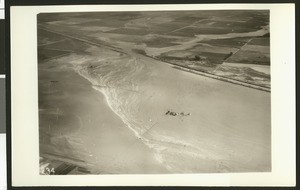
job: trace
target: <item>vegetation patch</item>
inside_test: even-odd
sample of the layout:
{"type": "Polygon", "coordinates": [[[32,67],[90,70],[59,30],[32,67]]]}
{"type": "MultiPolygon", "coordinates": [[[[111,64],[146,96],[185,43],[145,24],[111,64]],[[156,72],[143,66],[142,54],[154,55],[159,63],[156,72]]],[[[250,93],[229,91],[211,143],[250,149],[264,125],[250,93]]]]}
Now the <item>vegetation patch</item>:
{"type": "Polygon", "coordinates": [[[266,65],[270,65],[270,59],[269,55],[266,55],[258,51],[241,50],[235,54],[228,59],[227,62],[236,63],[244,63],[251,64],[266,65]]]}
{"type": "Polygon", "coordinates": [[[128,35],[145,35],[149,33],[149,31],[145,29],[138,29],[124,28],[121,28],[117,29],[109,31],[109,33],[125,34],[128,35]]]}
{"type": "Polygon", "coordinates": [[[156,37],[154,37],[154,38],[148,39],[144,41],[143,42],[149,47],[161,48],[162,47],[167,47],[175,45],[178,45],[172,42],[174,42],[177,40],[173,38],[156,37]]]}
{"type": "Polygon", "coordinates": [[[234,38],[220,39],[204,40],[202,42],[207,44],[221,47],[228,47],[239,48],[249,41],[250,38],[244,37],[246,38],[234,38]]]}
{"type": "Polygon", "coordinates": [[[270,38],[268,37],[259,37],[257,38],[253,38],[249,43],[249,45],[257,45],[266,46],[270,46],[270,38]]]}
{"type": "Polygon", "coordinates": [[[172,33],[172,35],[185,36],[190,37],[194,37],[195,35],[208,34],[226,34],[231,32],[233,30],[229,28],[223,28],[209,27],[205,28],[193,27],[187,27],[172,33]]]}

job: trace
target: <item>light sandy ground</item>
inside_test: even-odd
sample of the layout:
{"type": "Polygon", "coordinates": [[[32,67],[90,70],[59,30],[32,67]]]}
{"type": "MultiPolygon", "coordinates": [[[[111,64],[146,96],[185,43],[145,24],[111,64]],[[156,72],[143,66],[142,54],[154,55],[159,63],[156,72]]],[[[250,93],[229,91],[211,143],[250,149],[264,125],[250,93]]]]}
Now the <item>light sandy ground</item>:
{"type": "Polygon", "coordinates": [[[265,27],[259,30],[253,32],[243,33],[231,33],[225,34],[219,35],[221,34],[215,35],[198,35],[194,36],[197,37],[185,42],[182,42],[181,44],[173,46],[160,48],[152,48],[148,47],[144,50],[148,53],[146,54],[153,56],[157,56],[163,53],[164,53],[175,50],[185,50],[193,47],[199,42],[204,41],[202,40],[221,39],[233,38],[242,37],[246,37],[261,36],[269,32],[269,31],[267,28],[268,26],[265,27]]]}
{"type": "Polygon", "coordinates": [[[151,60],[147,60],[146,65],[150,68],[149,64],[153,64],[152,70],[152,75],[147,82],[143,84],[143,89],[149,98],[148,100],[141,104],[140,116],[145,121],[151,119],[153,123],[157,122],[157,125],[150,130],[146,135],[150,142],[156,149],[161,158],[162,163],[172,172],[232,172],[255,171],[270,171],[271,165],[271,134],[270,111],[270,93],[247,88],[207,78],[189,73],[185,73],[179,70],[174,70],[167,66],[151,60]],[[179,112],[191,113],[191,116],[185,117],[180,117],[165,116],[164,114],[167,110],[171,110],[179,112]]]}
{"type": "MultiPolygon", "coordinates": [[[[79,155],[96,170],[106,173],[196,173],[209,172],[255,172],[271,170],[271,134],[270,111],[270,93],[244,87],[177,70],[159,61],[126,50],[127,55],[97,47],[91,47],[86,55],[79,55],[73,54],[59,59],[60,64],[72,66],[77,72],[90,82],[82,81],[76,85],[62,85],[60,90],[75,92],[59,100],[60,103],[66,101],[61,107],[81,118],[82,126],[71,134],[66,135],[70,141],[79,141],[78,145],[73,145],[72,149],[77,149],[79,155]],[[192,113],[190,116],[170,116],[164,114],[169,110],[176,112],[192,113]],[[102,93],[105,97],[105,103],[102,93]]],[[[63,72],[54,74],[52,70],[53,79],[66,80],[63,72]]],[[[67,81],[74,83],[74,74],[67,81]]]]}
{"type": "Polygon", "coordinates": [[[246,67],[251,68],[257,71],[262,72],[266,74],[270,75],[270,67],[269,65],[265,65],[251,64],[238,63],[234,63],[224,62],[223,65],[226,66],[241,67],[246,67]]]}
{"type": "MultiPolygon", "coordinates": [[[[153,56],[157,56],[171,51],[186,50],[192,48],[197,45],[198,45],[198,43],[204,40],[221,39],[235,38],[242,37],[252,37],[261,36],[269,32],[268,26],[265,26],[261,29],[256,31],[244,33],[235,33],[219,34],[215,35],[215,34],[210,35],[206,34],[197,35],[193,38],[180,37],[176,36],[169,35],[156,35],[165,38],[170,38],[170,36],[173,38],[179,38],[175,40],[174,39],[174,43],[179,45],[172,45],[174,46],[155,48],[157,47],[148,47],[144,44],[135,44],[136,48],[140,49],[144,49],[148,55],[153,56]]],[[[89,35],[103,41],[109,42],[111,44],[119,44],[127,38],[131,40],[133,42],[138,41],[140,41],[136,39],[148,38],[152,35],[148,35],[143,37],[139,36],[119,34],[107,33],[99,32],[102,30],[98,30],[100,31],[89,35]]],[[[75,30],[81,30],[85,29],[80,26],[74,27],[75,30]]],[[[258,47],[265,51],[268,51],[268,47],[262,47],[258,47]]]]}
{"type": "Polygon", "coordinates": [[[103,95],[93,89],[90,83],[79,75],[75,73],[70,64],[61,61],[66,59],[62,59],[39,65],[39,101],[40,115],[53,115],[50,119],[40,118],[40,150],[41,154],[45,153],[61,155],[55,158],[62,161],[79,159],[85,162],[73,163],[84,166],[93,173],[163,173],[167,172],[165,168],[157,163],[150,148],[136,138],[132,132],[127,128],[119,117],[109,108],[103,95]],[[52,84],[49,92],[49,81],[59,81],[52,84]],[[57,107],[59,109],[57,121],[56,116],[57,107]]]}

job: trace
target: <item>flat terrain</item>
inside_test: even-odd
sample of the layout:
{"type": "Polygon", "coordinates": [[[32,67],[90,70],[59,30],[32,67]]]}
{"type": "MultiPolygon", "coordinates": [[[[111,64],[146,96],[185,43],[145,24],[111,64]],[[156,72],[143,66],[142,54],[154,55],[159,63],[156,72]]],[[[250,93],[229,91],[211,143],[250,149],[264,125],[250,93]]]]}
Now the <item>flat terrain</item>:
{"type": "MultiPolygon", "coordinates": [[[[241,11],[234,11],[197,11],[188,11],[174,12],[170,11],[166,12],[125,12],[83,13],[60,13],[55,15],[47,14],[39,15],[38,23],[45,28],[49,27],[53,30],[60,31],[96,42],[113,45],[117,47],[126,46],[123,48],[138,49],[144,51],[147,55],[175,65],[187,67],[195,70],[229,78],[260,86],[270,91],[270,74],[265,75],[253,67],[248,67],[247,64],[265,65],[270,67],[269,11],[249,11],[245,10],[241,11]],[[244,63],[244,67],[227,66],[225,62],[234,63],[244,63]]],[[[50,55],[56,53],[47,49],[46,53],[50,55]]]]}
{"type": "Polygon", "coordinates": [[[42,14],[38,15],[38,43],[40,147],[41,167],[52,167],[58,169],[60,174],[168,173],[262,172],[271,171],[270,79],[269,63],[268,11],[188,11],[184,12],[138,12],[94,13],[68,13],[42,14]]]}

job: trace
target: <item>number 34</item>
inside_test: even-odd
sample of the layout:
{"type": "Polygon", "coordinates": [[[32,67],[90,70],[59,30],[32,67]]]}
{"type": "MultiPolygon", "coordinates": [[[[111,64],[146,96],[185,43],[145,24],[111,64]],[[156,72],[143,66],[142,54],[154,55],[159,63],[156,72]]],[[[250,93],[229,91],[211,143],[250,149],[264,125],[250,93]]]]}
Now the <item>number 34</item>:
{"type": "Polygon", "coordinates": [[[55,172],[54,168],[51,168],[47,167],[43,169],[41,173],[44,175],[53,175],[55,172]]]}

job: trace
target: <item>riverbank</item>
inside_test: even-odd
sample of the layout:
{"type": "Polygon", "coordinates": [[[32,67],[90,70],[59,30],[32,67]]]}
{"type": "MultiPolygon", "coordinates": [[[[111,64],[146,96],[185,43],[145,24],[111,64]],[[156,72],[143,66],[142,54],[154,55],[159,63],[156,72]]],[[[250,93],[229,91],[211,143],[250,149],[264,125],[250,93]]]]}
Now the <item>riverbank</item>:
{"type": "MultiPolygon", "coordinates": [[[[94,173],[199,173],[234,172],[265,172],[271,170],[271,148],[270,93],[233,84],[176,69],[172,65],[141,55],[122,46],[124,54],[99,45],[95,46],[90,44],[88,48],[84,49],[82,53],[74,53],[56,60],[50,64],[39,66],[40,71],[52,71],[42,76],[52,77],[51,79],[39,81],[45,82],[44,89],[51,80],[56,86],[60,84],[59,91],[63,98],[52,95],[44,103],[61,106],[67,104],[68,112],[72,113],[61,129],[67,129],[71,126],[79,128],[72,135],[68,135],[68,139],[78,144],[70,148],[88,163],[93,163],[89,167],[94,173]],[[191,113],[186,117],[164,115],[169,110],[178,113],[191,113]],[[67,74],[66,69],[72,70],[72,75],[67,74]],[[79,74],[75,78],[73,70],[79,74]],[[75,81],[79,79],[85,83],[75,81]]],[[[56,114],[61,108],[51,110],[56,114]]],[[[55,116],[50,122],[58,120],[55,116]]],[[[72,40],[81,41],[73,37],[72,40]]]]}
{"type": "Polygon", "coordinates": [[[51,157],[52,160],[56,160],[64,161],[67,159],[79,159],[83,161],[79,163],[72,162],[86,168],[93,174],[102,173],[157,173],[166,172],[164,168],[158,164],[153,155],[151,150],[135,138],[134,134],[127,128],[117,115],[114,114],[107,104],[104,96],[92,88],[92,85],[74,71],[70,64],[66,63],[66,58],[61,62],[62,58],[57,60],[45,63],[39,64],[39,103],[40,123],[39,127],[40,135],[40,155],[52,154],[61,156],[55,158],[51,157]],[[60,159],[65,156],[65,159],[60,159]]]}

